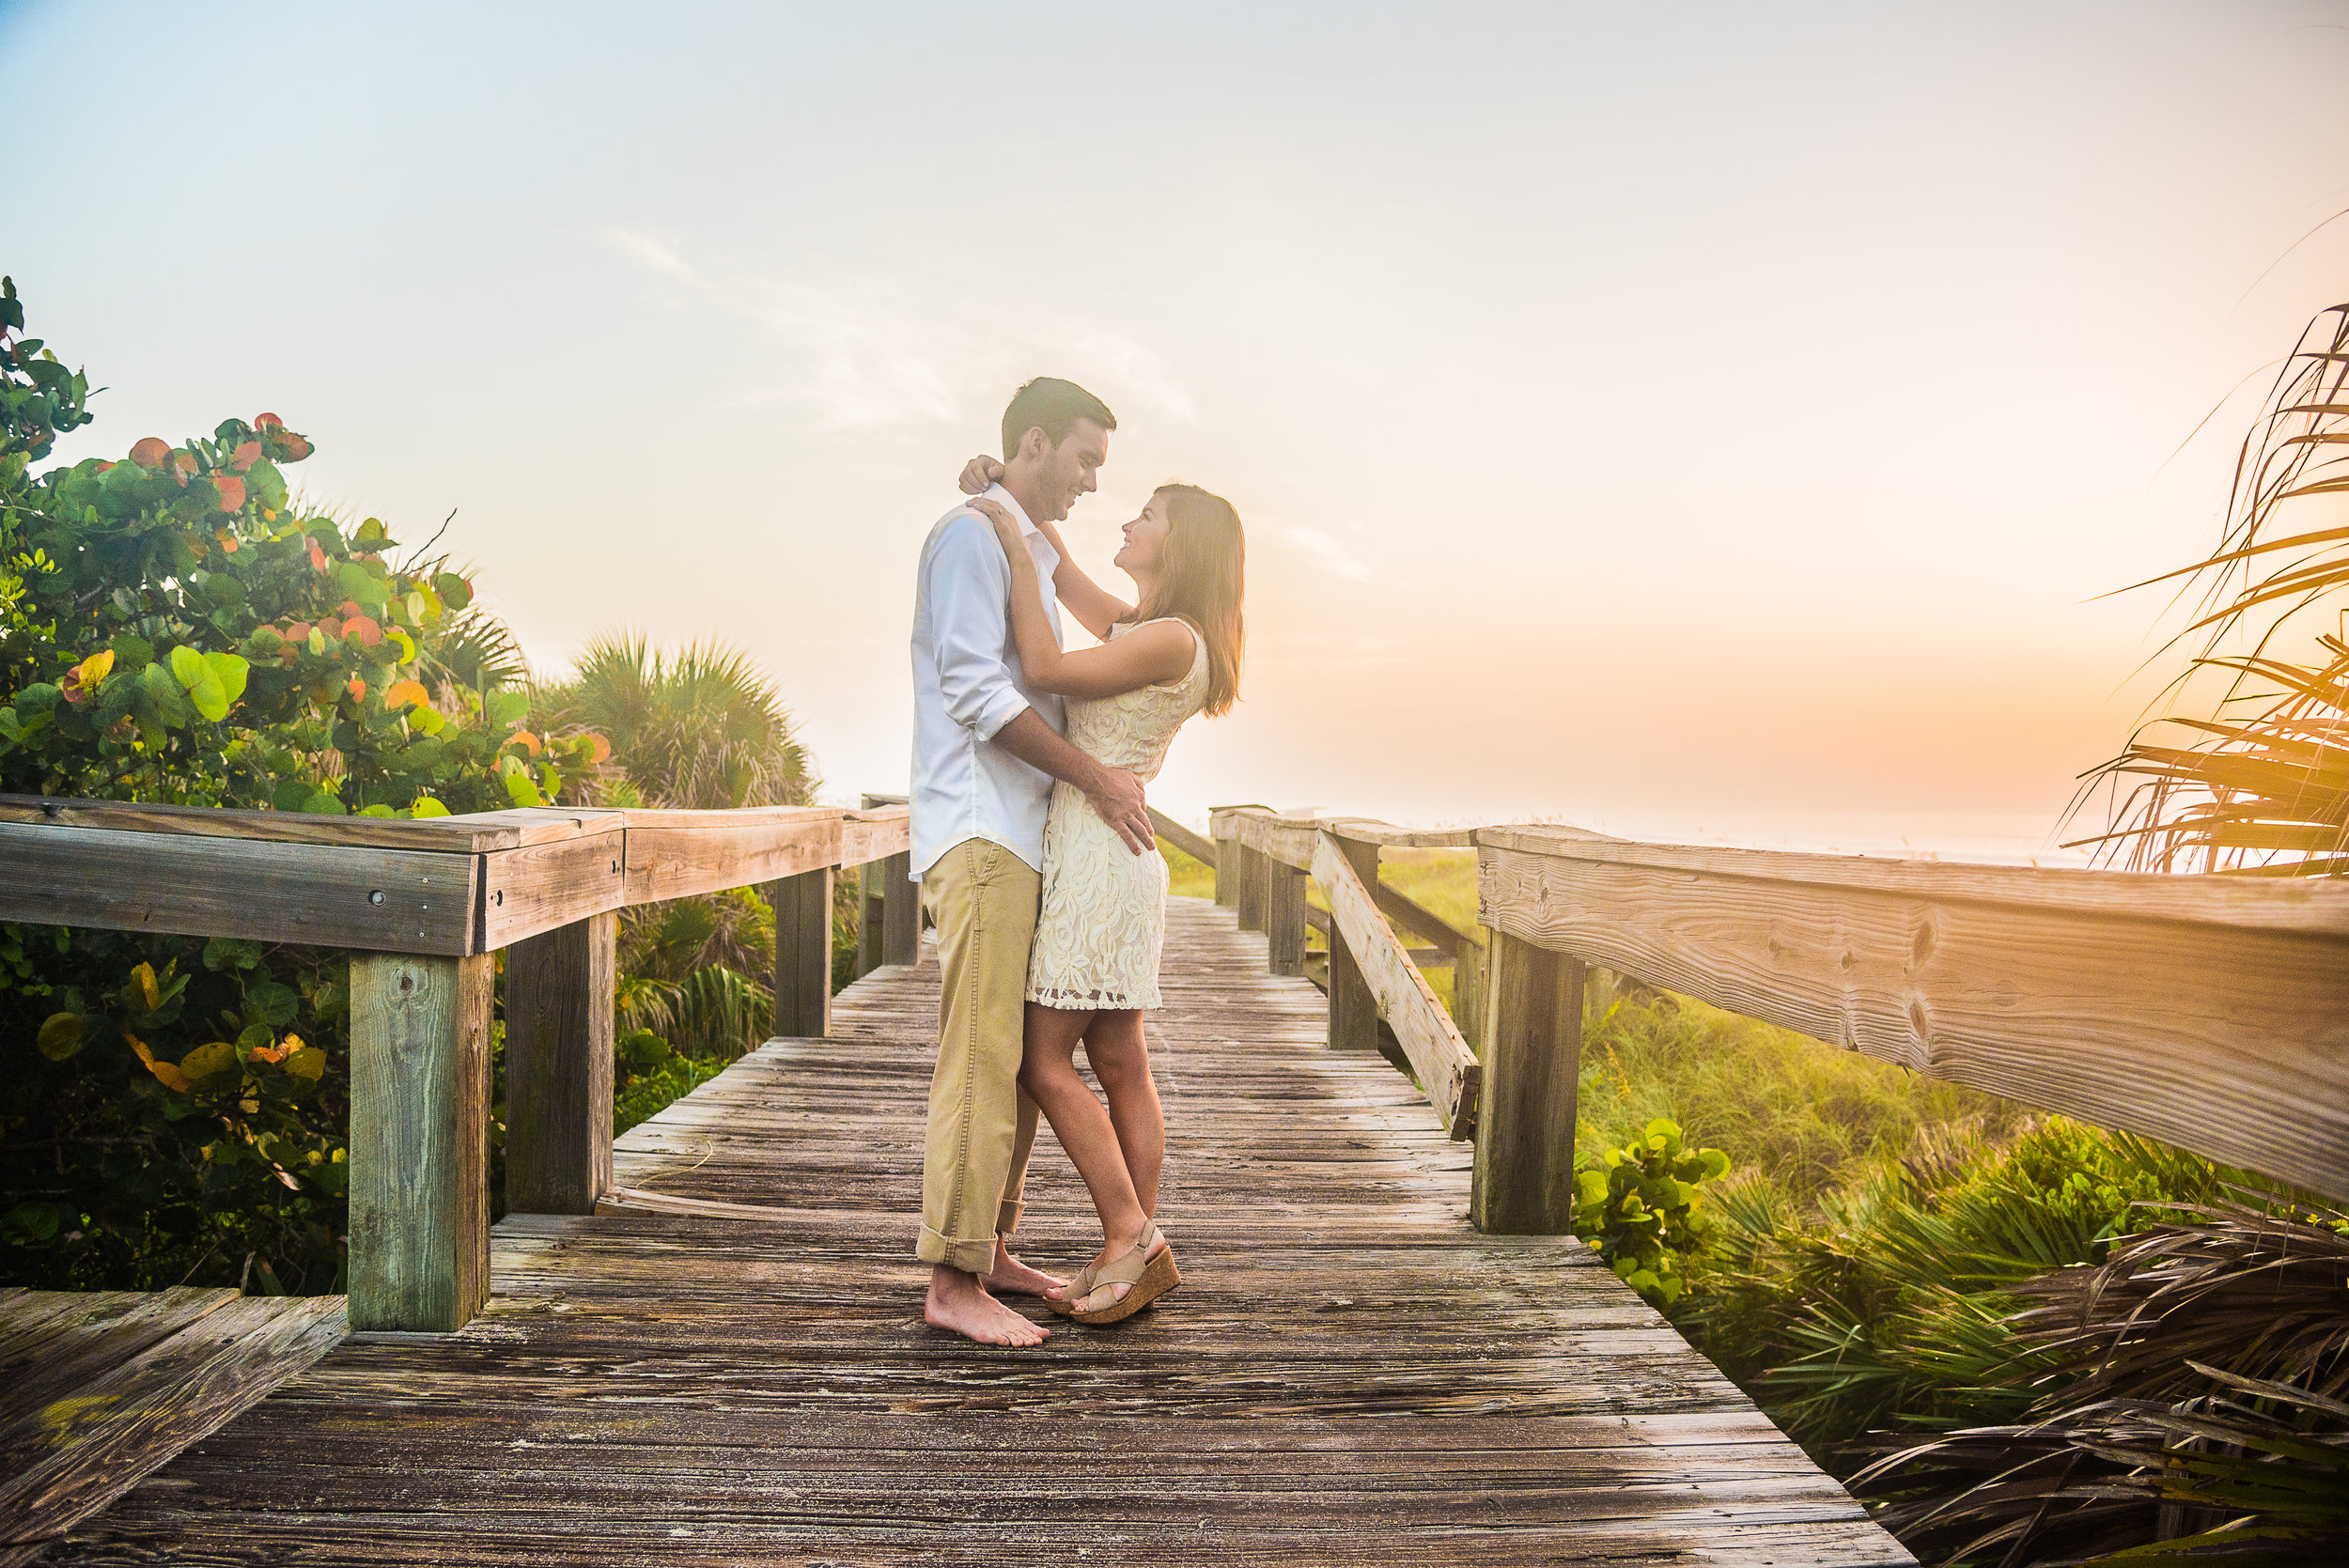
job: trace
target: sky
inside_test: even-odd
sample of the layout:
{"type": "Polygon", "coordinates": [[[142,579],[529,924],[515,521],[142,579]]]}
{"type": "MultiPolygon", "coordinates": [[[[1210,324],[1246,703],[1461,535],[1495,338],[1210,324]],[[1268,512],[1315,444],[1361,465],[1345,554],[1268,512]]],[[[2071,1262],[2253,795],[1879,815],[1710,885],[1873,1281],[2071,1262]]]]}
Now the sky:
{"type": "Polygon", "coordinates": [[[1107,579],[1119,524],[1175,476],[1227,494],[1248,526],[1250,660],[1238,711],[1182,735],[1152,800],[1195,824],[1213,802],[1260,801],[1428,823],[1547,819],[1655,838],[2003,857],[2046,851],[2079,772],[2117,752],[2175,663],[2161,594],[2102,595],[2193,559],[2215,539],[2235,442],[2301,325],[2348,293],[2349,147],[2349,3],[1831,5],[516,5],[205,8],[0,2],[13,147],[0,252],[38,334],[107,387],[66,461],[271,410],[318,444],[296,475],[307,496],[419,542],[438,528],[546,674],[604,631],[739,644],[774,673],[835,800],[904,788],[910,722],[907,636],[917,548],[1020,380],[1048,373],[1084,382],[1120,416],[1102,486],[1067,527],[1080,560],[1107,579]]]}

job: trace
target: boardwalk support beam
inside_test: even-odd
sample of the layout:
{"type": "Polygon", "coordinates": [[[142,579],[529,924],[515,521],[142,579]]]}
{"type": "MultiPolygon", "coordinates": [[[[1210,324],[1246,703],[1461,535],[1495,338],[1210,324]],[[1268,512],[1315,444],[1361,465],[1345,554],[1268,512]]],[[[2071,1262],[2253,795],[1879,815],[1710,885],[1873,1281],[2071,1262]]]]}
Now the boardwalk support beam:
{"type": "Polygon", "coordinates": [[[1496,931],[1488,953],[1487,1008],[1471,1202],[1472,1223],[1488,1234],[1569,1234],[1574,1212],[1574,1153],[1585,966],[1572,957],[1496,931]]]}
{"type": "Polygon", "coordinates": [[[1275,975],[1300,976],[1304,973],[1305,937],[1308,930],[1306,889],[1308,873],[1270,859],[1263,856],[1267,879],[1265,912],[1268,972],[1275,975]]]}
{"type": "Polygon", "coordinates": [[[817,1038],[830,1033],[832,955],[833,868],[826,866],[770,883],[767,890],[775,921],[774,1032],[781,1037],[817,1038]]]}
{"type": "MultiPolygon", "coordinates": [[[[1379,1049],[1377,1002],[1362,971],[1361,961],[1335,920],[1330,927],[1329,1003],[1329,1047],[1333,1049],[1379,1049]]],[[[1376,843],[1347,837],[1333,833],[1330,840],[1366,889],[1377,885],[1379,847],[1376,843]]]]}
{"type": "Polygon", "coordinates": [[[490,1041],[494,955],[453,957],[358,954],[350,965],[351,1065],[349,1307],[353,1330],[452,1331],[464,1326],[488,1299],[490,1041]]]}
{"type": "Polygon", "coordinates": [[[603,912],[513,943],[506,964],[506,1209],[519,1213],[592,1215],[598,1200],[612,1191],[616,912],[603,912]]]}

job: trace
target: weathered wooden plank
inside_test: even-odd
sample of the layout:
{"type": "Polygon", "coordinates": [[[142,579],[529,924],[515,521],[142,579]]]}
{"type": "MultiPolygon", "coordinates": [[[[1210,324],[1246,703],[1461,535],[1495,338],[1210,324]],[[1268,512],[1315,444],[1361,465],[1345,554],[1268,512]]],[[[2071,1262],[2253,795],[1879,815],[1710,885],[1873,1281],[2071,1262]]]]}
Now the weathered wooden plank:
{"type": "Polygon", "coordinates": [[[1212,841],[1199,834],[1154,808],[1147,808],[1156,836],[1212,868],[1216,866],[1216,849],[1212,841]]]}
{"type": "Polygon", "coordinates": [[[0,1468],[0,1544],[22,1548],[54,1540],[186,1448],[208,1436],[329,1351],[344,1333],[341,1297],[257,1298],[231,1297],[41,1410],[39,1452],[10,1447],[8,1465],[0,1468]]]}
{"type": "Polygon", "coordinates": [[[910,850],[910,809],[903,804],[892,804],[848,813],[842,823],[837,865],[842,869],[853,868],[893,854],[910,850]]]}
{"type": "Polygon", "coordinates": [[[1442,950],[1446,961],[1456,961],[1463,954],[1473,955],[1479,944],[1475,934],[1457,929],[1407,895],[1382,882],[1369,889],[1381,914],[1399,929],[1418,937],[1442,950]]]}
{"type": "Polygon", "coordinates": [[[776,926],[776,970],[773,978],[775,1032],[781,1036],[821,1036],[830,1033],[833,933],[833,871],[825,866],[769,884],[767,891],[776,926]]]}
{"type": "Polygon", "coordinates": [[[506,1207],[516,1212],[587,1214],[613,1186],[612,1131],[614,1113],[615,957],[617,915],[607,911],[517,943],[506,957],[506,1207]]]}
{"type": "Polygon", "coordinates": [[[1937,903],[1979,902],[2012,909],[2029,908],[2349,938],[2349,885],[2337,877],[2283,878],[2173,875],[1990,865],[1886,858],[1664,845],[1612,839],[1566,827],[1488,827],[1478,831],[1479,846],[1513,850],[1548,859],[1688,874],[1705,879],[1740,878],[1774,885],[1805,885],[1926,899],[1937,903]]]}
{"type": "Polygon", "coordinates": [[[879,954],[882,964],[910,965],[918,961],[921,914],[916,885],[910,878],[910,852],[902,849],[873,864],[879,875],[880,909],[879,954]]]}
{"type": "Polygon", "coordinates": [[[476,870],[472,856],[368,847],[319,846],[93,827],[59,828],[0,820],[0,920],[365,949],[457,955],[471,950],[475,926],[476,870]]]}
{"type": "Polygon", "coordinates": [[[1471,1219],[1482,1232],[1565,1235],[1572,1230],[1575,1203],[1574,1162],[1585,967],[1576,959],[1501,934],[1490,948],[1491,980],[1488,997],[1486,1071],[1482,1089],[1472,1193],[1471,1219]]]}
{"type": "Polygon", "coordinates": [[[627,812],[625,862],[626,903],[636,905],[768,882],[838,862],[844,851],[843,814],[834,808],[777,807],[710,813],[627,812]]]}
{"type": "Polygon", "coordinates": [[[0,1307],[0,1476],[21,1469],[49,1447],[42,1412],[54,1402],[70,1394],[240,1296],[235,1290],[179,1287],[153,1293],[14,1292],[0,1307]]]}
{"type": "Polygon", "coordinates": [[[1265,860],[1266,895],[1264,915],[1269,973],[1293,977],[1302,974],[1307,924],[1306,873],[1265,860]]]}
{"type": "Polygon", "coordinates": [[[486,854],[482,859],[481,930],[474,951],[492,951],[622,907],[628,901],[625,869],[629,841],[619,812],[582,820],[578,833],[486,854]]]}
{"type": "Polygon", "coordinates": [[[1331,944],[1331,1045],[1337,1045],[1341,960],[1349,963],[1364,991],[1381,1006],[1440,1121],[1455,1139],[1465,1139],[1477,1124],[1481,1067],[1442,1006],[1371,901],[1365,883],[1377,876],[1377,848],[1325,835],[1317,850],[1314,873],[1330,905],[1336,938],[1331,944]]]}
{"type": "Polygon", "coordinates": [[[173,836],[213,837],[292,844],[403,849],[424,852],[472,853],[513,847],[524,841],[525,814],[507,812],[407,820],[301,813],[87,800],[38,796],[0,795],[0,822],[67,828],[94,828],[173,836]]]}
{"type": "Polygon", "coordinates": [[[445,1331],[463,1327],[488,1296],[490,1034],[494,959],[486,955],[463,958],[364,955],[350,963],[351,1107],[349,1257],[350,1321],[357,1328],[445,1331]]]}
{"type": "Polygon", "coordinates": [[[2262,882],[1876,862],[1855,867],[1834,858],[1700,850],[1656,856],[1644,846],[1576,844],[1540,852],[1488,844],[1479,856],[1484,920],[1513,937],[1912,1068],[2101,1125],[2133,1130],[2339,1197],[2349,1197],[2349,936],[2332,923],[2349,890],[2262,882]],[[1665,863],[1626,859],[1635,849],[1665,863]]]}
{"type": "MultiPolygon", "coordinates": [[[[1345,873],[1334,869],[1315,876],[1333,908],[1330,926],[1328,980],[1328,1042],[1331,1049],[1377,1049],[1377,1004],[1362,969],[1365,945],[1377,947],[1390,939],[1383,923],[1374,920],[1378,929],[1348,931],[1347,922],[1334,912],[1340,894],[1333,890],[1331,877],[1343,884],[1345,873]]],[[[1313,841],[1316,853],[1329,858],[1329,865],[1351,871],[1355,887],[1377,878],[1378,848],[1375,846],[1315,835],[1313,841]]]]}

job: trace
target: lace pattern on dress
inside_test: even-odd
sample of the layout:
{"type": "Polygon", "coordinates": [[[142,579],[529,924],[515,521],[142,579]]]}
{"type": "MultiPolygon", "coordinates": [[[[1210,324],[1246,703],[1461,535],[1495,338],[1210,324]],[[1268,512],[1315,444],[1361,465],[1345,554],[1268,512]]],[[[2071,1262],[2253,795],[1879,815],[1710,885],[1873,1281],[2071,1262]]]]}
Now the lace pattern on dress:
{"type": "MultiPolygon", "coordinates": [[[[1054,786],[1045,832],[1043,901],[1031,960],[1027,1000],[1068,1010],[1156,1008],[1161,1004],[1157,977],[1163,937],[1167,867],[1161,855],[1133,853],[1075,788],[1064,783],[1054,786]]],[[[1208,680],[1205,639],[1193,629],[1195,650],[1191,667],[1181,679],[1099,699],[1069,701],[1066,737],[1091,757],[1148,781],[1157,775],[1176,731],[1204,706],[1208,680]]],[[[1112,640],[1136,629],[1112,628],[1112,640]]]]}

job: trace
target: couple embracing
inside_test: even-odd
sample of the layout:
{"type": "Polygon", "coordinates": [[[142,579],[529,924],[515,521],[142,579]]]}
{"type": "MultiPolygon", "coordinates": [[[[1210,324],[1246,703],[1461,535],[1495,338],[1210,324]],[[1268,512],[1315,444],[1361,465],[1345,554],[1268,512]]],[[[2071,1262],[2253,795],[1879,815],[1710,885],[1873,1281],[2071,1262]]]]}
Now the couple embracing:
{"type": "Polygon", "coordinates": [[[1191,485],[1162,485],[1125,532],[1115,562],[1134,582],[1133,604],[1093,582],[1071,562],[1056,527],[1106,462],[1115,416],[1075,383],[1042,377],[1019,389],[1003,417],[1003,462],[974,458],[961,483],[974,496],[936,523],[921,551],[911,644],[916,713],[911,793],[912,867],[936,939],[941,975],[939,1053],[928,1100],[919,1257],[933,1265],[924,1313],[928,1323],[990,1344],[1035,1345],[1050,1334],[1001,1298],[1034,1295],[1053,1313],[1097,1325],[1124,1320],[1181,1281],[1173,1246],[1155,1222],[1165,1135],[1142,1019],[1156,1005],[1167,878],[1143,799],[1178,728],[1195,713],[1222,714],[1235,701],[1243,641],[1244,538],[1231,504],[1191,485]],[[1022,1264],[1009,1250],[1040,1110],[1076,1167],[1099,1212],[1104,1245],[1067,1282],[1022,1264]],[[1074,652],[1061,646],[1062,606],[1101,643],[1074,652]],[[1079,1043],[1108,1100],[1097,1099],[1073,1064],[1079,1043]]]}

